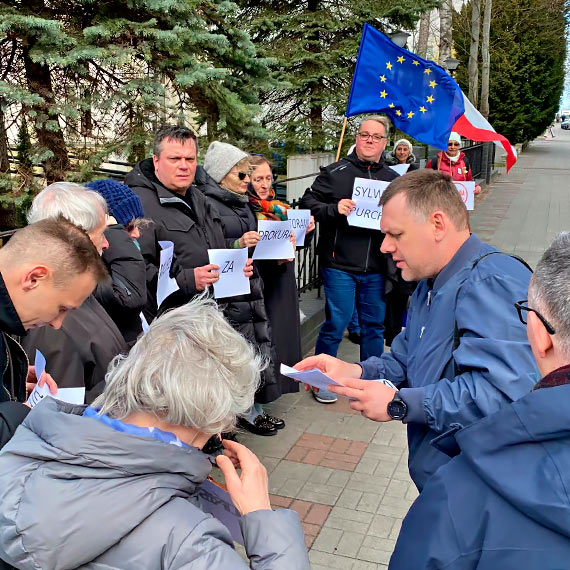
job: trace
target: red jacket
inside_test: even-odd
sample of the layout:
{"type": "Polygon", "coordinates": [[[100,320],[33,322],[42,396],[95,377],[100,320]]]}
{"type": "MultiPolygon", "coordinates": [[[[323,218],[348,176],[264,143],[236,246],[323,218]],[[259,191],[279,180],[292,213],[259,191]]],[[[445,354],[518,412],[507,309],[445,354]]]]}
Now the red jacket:
{"type": "Polygon", "coordinates": [[[436,156],[431,158],[426,165],[426,168],[431,168],[435,170],[439,170],[451,176],[453,181],[473,181],[470,165],[465,153],[460,152],[459,158],[456,163],[451,163],[447,155],[441,150],[436,156]]]}

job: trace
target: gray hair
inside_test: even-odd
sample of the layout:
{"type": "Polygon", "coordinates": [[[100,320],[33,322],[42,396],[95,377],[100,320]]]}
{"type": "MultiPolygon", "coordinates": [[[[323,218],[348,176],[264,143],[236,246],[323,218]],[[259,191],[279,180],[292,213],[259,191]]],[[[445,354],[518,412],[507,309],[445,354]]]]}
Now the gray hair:
{"type": "Polygon", "coordinates": [[[361,129],[363,124],[367,121],[375,121],[381,124],[385,127],[385,131],[384,135],[387,137],[389,133],[389,128],[390,124],[389,120],[386,116],[380,115],[371,115],[365,117],[360,121],[359,126],[359,132],[361,129]]]}
{"type": "Polygon", "coordinates": [[[101,408],[100,413],[122,420],[137,412],[149,413],[170,424],[191,427],[210,434],[228,431],[235,425],[236,416],[244,413],[252,407],[261,372],[266,364],[246,340],[230,326],[218,309],[216,303],[201,296],[181,307],[166,313],[152,323],[148,331],[135,345],[127,356],[118,356],[110,366],[106,376],[106,389],[93,405],[101,408]]]}
{"type": "Polygon", "coordinates": [[[105,199],[98,193],[78,184],[66,182],[56,182],[43,189],[34,199],[27,216],[28,223],[34,223],[44,219],[62,216],[87,232],[91,232],[101,225],[108,210],[105,199]]]}
{"type": "Polygon", "coordinates": [[[540,311],[546,320],[554,327],[559,345],[566,357],[570,358],[570,232],[564,232],[557,235],[550,246],[545,252],[538,263],[530,281],[529,292],[529,306],[540,311]]]}

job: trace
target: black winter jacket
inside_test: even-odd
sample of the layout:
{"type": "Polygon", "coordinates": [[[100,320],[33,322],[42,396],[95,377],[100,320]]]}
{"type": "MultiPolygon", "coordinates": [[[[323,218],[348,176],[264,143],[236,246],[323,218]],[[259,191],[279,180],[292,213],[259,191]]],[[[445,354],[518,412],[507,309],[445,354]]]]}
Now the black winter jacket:
{"type": "Polygon", "coordinates": [[[9,441],[19,424],[23,421],[30,409],[21,402],[25,401],[26,395],[25,385],[28,371],[28,360],[23,349],[16,340],[9,335],[24,336],[26,332],[11,300],[0,273],[0,369],[2,376],[2,384],[0,388],[0,449],[9,441]]]}
{"type": "Polygon", "coordinates": [[[126,343],[131,346],[135,343],[142,330],[140,314],[146,304],[147,299],[146,288],[146,265],[141,253],[130,236],[122,225],[118,224],[107,227],[105,234],[109,244],[109,248],[103,252],[102,258],[112,279],[107,282],[99,284],[95,290],[94,295],[112,319],[123,336],[126,343]]]}
{"type": "Polygon", "coordinates": [[[385,235],[379,231],[350,226],[345,215],[339,214],[337,204],[342,199],[351,199],[355,177],[387,181],[392,181],[398,177],[397,173],[385,166],[382,157],[378,163],[360,161],[354,152],[339,161],[322,168],[311,188],[307,189],[300,203],[300,207],[309,209],[319,223],[320,232],[317,249],[321,266],[357,273],[386,273],[385,260],[379,249],[385,235]]]}
{"type": "MultiPolygon", "coordinates": [[[[225,306],[224,312],[234,328],[256,347],[265,358],[269,359],[271,363],[263,373],[263,385],[256,395],[256,401],[262,403],[270,402],[277,398],[280,394],[277,384],[275,367],[277,360],[272,341],[270,324],[265,305],[263,290],[263,282],[254,263],[254,274],[250,280],[250,294],[231,298],[226,304],[222,298],[219,302],[225,306]]],[[[221,187],[199,166],[195,180],[197,186],[214,206],[219,213],[222,223],[225,238],[232,242],[239,238],[248,231],[257,231],[257,220],[250,207],[248,201],[244,202],[221,187]]]]}

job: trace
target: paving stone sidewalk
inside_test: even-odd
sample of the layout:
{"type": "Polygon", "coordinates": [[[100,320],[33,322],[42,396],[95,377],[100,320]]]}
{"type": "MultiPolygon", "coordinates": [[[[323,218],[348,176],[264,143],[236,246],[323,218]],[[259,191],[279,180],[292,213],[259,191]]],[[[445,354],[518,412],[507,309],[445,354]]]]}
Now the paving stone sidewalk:
{"type": "MultiPolygon", "coordinates": [[[[243,434],[239,439],[258,454],[268,471],[273,506],[295,508],[302,520],[313,570],[370,570],[386,568],[404,516],[418,493],[408,475],[405,427],[397,421],[383,424],[373,422],[352,411],[345,400],[331,405],[319,404],[306,392],[284,396],[270,406],[270,412],[285,419],[287,426],[277,436],[264,438],[243,434]]],[[[533,266],[554,235],[570,226],[570,162],[567,158],[570,151],[570,135],[557,129],[557,139],[534,142],[508,176],[500,175],[476,202],[476,210],[471,216],[472,229],[483,239],[507,252],[523,255],[533,266]]],[[[358,361],[358,347],[344,339],[338,356],[349,361],[358,361]]]]}

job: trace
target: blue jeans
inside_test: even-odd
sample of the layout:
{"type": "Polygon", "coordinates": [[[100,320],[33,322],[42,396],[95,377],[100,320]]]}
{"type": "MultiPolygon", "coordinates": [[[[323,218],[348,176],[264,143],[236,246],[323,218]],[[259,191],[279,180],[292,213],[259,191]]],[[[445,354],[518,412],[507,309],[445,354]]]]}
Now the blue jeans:
{"type": "Polygon", "coordinates": [[[330,268],[322,268],[321,272],[326,299],[326,319],[320,330],[315,349],[315,354],[325,353],[335,357],[346,328],[351,319],[356,305],[361,332],[360,359],[364,360],[372,356],[380,356],[384,349],[384,338],[383,340],[385,311],[384,292],[384,279],[382,275],[377,273],[367,274],[352,273],[330,268]]]}
{"type": "Polygon", "coordinates": [[[355,333],[360,334],[360,327],[358,317],[358,312],[356,307],[356,303],[355,302],[355,307],[350,321],[347,327],[349,333],[355,333]]]}

